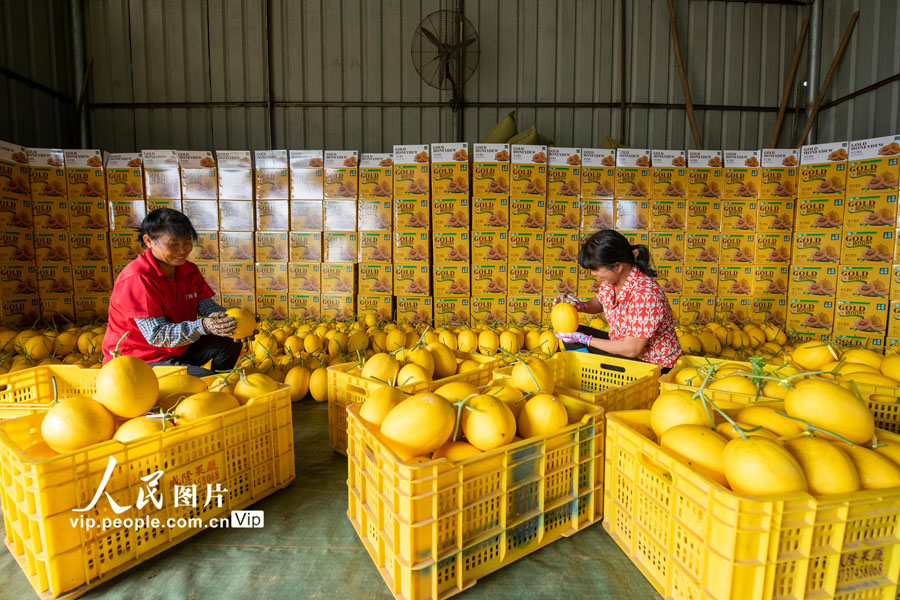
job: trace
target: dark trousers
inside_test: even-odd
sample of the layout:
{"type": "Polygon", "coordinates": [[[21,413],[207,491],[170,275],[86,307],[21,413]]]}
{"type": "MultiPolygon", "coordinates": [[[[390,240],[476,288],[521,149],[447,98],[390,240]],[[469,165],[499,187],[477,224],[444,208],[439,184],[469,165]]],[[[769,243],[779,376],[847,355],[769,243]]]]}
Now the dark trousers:
{"type": "MultiPolygon", "coordinates": [[[[594,354],[641,362],[637,359],[611,353],[581,344],[577,343],[564,343],[565,350],[570,351],[585,351],[594,354]]],[[[587,334],[600,339],[609,340],[609,336],[607,332],[603,331],[583,325],[579,325],[577,331],[581,333],[587,334]]],[[[670,368],[662,367],[660,372],[663,374],[669,372],[670,368]]]]}
{"type": "Polygon", "coordinates": [[[240,354],[242,347],[241,343],[230,338],[212,335],[204,335],[195,342],[189,345],[186,351],[181,355],[173,358],[151,363],[150,366],[187,366],[187,374],[200,377],[212,375],[217,371],[222,371],[234,368],[240,354]],[[211,370],[202,367],[211,360],[211,370]]]}

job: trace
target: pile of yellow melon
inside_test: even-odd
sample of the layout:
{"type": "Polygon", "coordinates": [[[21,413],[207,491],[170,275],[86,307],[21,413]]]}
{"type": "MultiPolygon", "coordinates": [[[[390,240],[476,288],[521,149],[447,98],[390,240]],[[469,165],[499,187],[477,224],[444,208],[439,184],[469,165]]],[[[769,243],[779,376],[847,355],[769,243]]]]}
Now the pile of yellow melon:
{"type": "Polygon", "coordinates": [[[507,380],[497,381],[482,390],[466,382],[450,382],[431,391],[408,396],[396,386],[383,385],[371,393],[360,408],[359,415],[402,460],[412,463],[421,463],[444,458],[453,461],[463,460],[523,439],[551,434],[567,426],[570,422],[565,397],[554,393],[553,369],[542,358],[531,357],[517,362],[507,380]]]}

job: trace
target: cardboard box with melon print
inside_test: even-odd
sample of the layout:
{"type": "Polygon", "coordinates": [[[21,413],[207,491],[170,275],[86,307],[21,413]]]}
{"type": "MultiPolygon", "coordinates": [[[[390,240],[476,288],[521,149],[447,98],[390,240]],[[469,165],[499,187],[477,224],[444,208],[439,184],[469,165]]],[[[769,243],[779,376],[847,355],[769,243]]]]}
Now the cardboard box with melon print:
{"type": "Polygon", "coordinates": [[[831,298],[821,298],[815,299],[807,297],[799,298],[793,298],[789,296],[786,326],[789,333],[804,333],[816,336],[830,336],[834,326],[835,301],[831,298]]]}
{"type": "Polygon", "coordinates": [[[65,174],[64,152],[60,149],[36,148],[26,148],[28,160],[34,231],[42,231],[48,229],[69,229],[67,186],[65,174]]]}
{"type": "Polygon", "coordinates": [[[251,156],[249,151],[220,150],[216,152],[216,160],[218,167],[218,196],[220,200],[239,201],[252,201],[254,197],[254,180],[251,156]]]}
{"type": "Polygon", "coordinates": [[[357,150],[327,150],[324,154],[324,182],[324,199],[329,200],[355,200],[358,196],[358,175],[359,159],[357,150]]]}
{"type": "Polygon", "coordinates": [[[72,294],[53,294],[42,296],[40,300],[41,308],[41,318],[48,323],[71,323],[75,322],[74,298],[72,294]]]}
{"type": "Polygon", "coordinates": [[[256,297],[255,293],[245,292],[224,292],[219,295],[220,305],[226,309],[235,308],[241,308],[250,312],[256,315],[256,297]]]}
{"type": "Polygon", "coordinates": [[[358,263],[383,262],[392,262],[393,258],[393,233],[384,231],[359,231],[358,236],[359,255],[358,263]]]}
{"type": "Polygon", "coordinates": [[[578,291],[577,296],[584,300],[596,297],[602,282],[593,276],[590,271],[579,267],[578,272],[578,291]]]}
{"type": "Polygon", "coordinates": [[[519,296],[507,296],[506,300],[507,314],[507,324],[511,324],[520,326],[533,325],[540,325],[543,318],[543,309],[541,297],[519,296]]]}
{"type": "Polygon", "coordinates": [[[785,326],[787,315],[787,300],[785,296],[754,296],[751,298],[750,317],[750,322],[757,325],[768,323],[780,327],[785,326]]]}
{"type": "Polygon", "coordinates": [[[844,230],[855,230],[875,228],[896,228],[898,221],[897,190],[883,192],[872,192],[862,196],[852,196],[847,198],[844,213],[844,230]]]}
{"type": "Polygon", "coordinates": [[[352,294],[356,292],[356,265],[352,263],[322,263],[321,268],[321,291],[322,295],[331,294],[352,294]]]}
{"type": "Polygon", "coordinates": [[[717,294],[721,296],[748,296],[751,294],[753,278],[753,267],[749,265],[722,265],[720,264],[717,269],[718,275],[718,283],[717,294]]]}
{"type": "Polygon", "coordinates": [[[891,345],[891,338],[900,338],[900,300],[890,300],[888,310],[889,310],[888,317],[888,326],[887,328],[888,344],[891,345]]]}
{"type": "Polygon", "coordinates": [[[900,175],[900,135],[853,141],[849,143],[846,187],[848,196],[870,195],[870,193],[897,192],[900,175]]]}
{"type": "Polygon", "coordinates": [[[724,160],[722,152],[717,150],[688,150],[688,200],[717,199],[722,198],[724,191],[724,160]]]}
{"type": "Polygon", "coordinates": [[[467,231],[470,225],[469,208],[469,201],[467,197],[463,197],[455,199],[432,199],[432,228],[434,232],[452,232],[467,231]]]}
{"type": "Polygon", "coordinates": [[[362,318],[372,314],[379,321],[383,320],[388,321],[393,320],[394,316],[393,305],[393,296],[382,294],[371,294],[357,296],[357,315],[362,318]]]}
{"type": "Polygon", "coordinates": [[[576,263],[579,250],[579,235],[576,233],[548,232],[544,234],[544,245],[543,262],[545,266],[551,265],[558,266],[570,266],[576,263]]]}
{"type": "Polygon", "coordinates": [[[393,265],[385,263],[358,264],[358,279],[357,290],[360,295],[368,295],[389,294],[393,294],[393,265]]]}
{"type": "Polygon", "coordinates": [[[879,354],[885,352],[886,345],[887,341],[883,333],[857,333],[853,335],[844,333],[839,333],[835,332],[832,337],[832,344],[841,351],[845,351],[852,348],[863,348],[871,350],[879,354]]]}
{"type": "Polygon", "coordinates": [[[651,209],[651,202],[649,199],[637,200],[615,200],[616,230],[650,231],[651,209]]]}
{"type": "Polygon", "coordinates": [[[38,268],[33,264],[20,263],[20,264],[7,263],[0,265],[0,297],[39,293],[52,293],[56,291],[67,291],[73,288],[71,269],[70,265],[42,265],[38,268]],[[51,269],[50,273],[39,279],[39,273],[44,273],[46,269],[51,269]],[[45,280],[47,285],[46,290],[44,286],[45,280]],[[61,280],[57,284],[57,279],[61,280]]]}
{"type": "Polygon", "coordinates": [[[678,231],[670,231],[666,232],[652,232],[650,235],[650,252],[653,266],[666,265],[680,265],[684,263],[685,247],[685,233],[678,231]]]}
{"type": "Polygon", "coordinates": [[[541,145],[511,145],[511,175],[510,194],[513,199],[539,198],[542,200],[546,198],[547,172],[547,146],[541,145]]]}
{"type": "Polygon", "coordinates": [[[289,318],[294,319],[317,319],[320,314],[320,304],[321,306],[320,296],[316,293],[288,293],[288,308],[289,318]]]}
{"type": "Polygon", "coordinates": [[[718,232],[721,230],[722,214],[722,203],[718,199],[688,199],[687,204],[686,233],[700,233],[718,232]]]}
{"type": "Polygon", "coordinates": [[[33,221],[32,202],[30,198],[26,199],[11,197],[0,197],[0,223],[3,223],[5,228],[31,232],[33,229],[33,221]]]}
{"type": "Polygon", "coordinates": [[[471,259],[470,248],[470,236],[467,229],[464,231],[435,231],[432,236],[431,240],[433,255],[432,259],[435,266],[452,266],[464,264],[468,265],[471,259]]]}
{"type": "MultiPolygon", "coordinates": [[[[290,228],[289,205],[289,200],[283,199],[258,199],[255,204],[256,206],[256,231],[286,231],[290,228]]],[[[353,209],[353,224],[355,227],[355,203],[353,209]]]]}
{"type": "Polygon", "coordinates": [[[432,200],[449,200],[469,198],[469,150],[467,142],[457,142],[455,143],[434,143],[430,145],[431,157],[431,194],[432,200]]]}
{"type": "Polygon", "coordinates": [[[566,147],[553,147],[547,149],[547,201],[566,201],[578,199],[580,195],[581,179],[582,148],[566,147]]]}
{"type": "Polygon", "coordinates": [[[770,233],[789,232],[793,230],[794,222],[795,200],[776,200],[760,199],[757,203],[757,208],[756,231],[759,233],[770,233]]]}
{"type": "Polygon", "coordinates": [[[256,264],[256,290],[257,294],[278,292],[279,293],[286,293],[289,289],[288,263],[284,262],[260,262],[256,264]]]}
{"type": "Polygon", "coordinates": [[[0,196],[21,201],[31,200],[31,194],[29,178],[28,159],[26,148],[18,145],[0,140],[0,196]]]}
{"type": "Polygon", "coordinates": [[[761,149],[761,179],[759,195],[759,200],[777,200],[795,198],[798,192],[798,175],[800,167],[800,152],[796,149],[768,149],[761,149]]]}
{"type": "Polygon", "coordinates": [[[789,285],[789,267],[785,265],[761,264],[755,264],[753,267],[753,282],[751,288],[751,294],[755,297],[768,297],[787,296],[789,285]]]}
{"type": "MultiPolygon", "coordinates": [[[[69,232],[68,236],[69,246],[69,255],[73,263],[110,263],[109,235],[108,231],[83,230],[69,232]]],[[[204,239],[199,236],[198,243],[204,239]]]]}
{"type": "Polygon", "coordinates": [[[685,265],[702,264],[718,264],[721,249],[720,234],[716,233],[687,233],[685,236],[685,265]]]}
{"type": "Polygon", "coordinates": [[[149,205],[154,202],[159,202],[180,211],[182,196],[180,166],[177,152],[173,150],[145,150],[141,152],[143,167],[145,198],[149,205]]]}
{"type": "Polygon", "coordinates": [[[545,298],[555,298],[563,294],[570,294],[574,295],[578,293],[578,273],[579,269],[576,264],[558,265],[544,265],[543,270],[544,277],[542,293],[545,298]]]}
{"type": "Polygon", "coordinates": [[[255,230],[255,209],[253,201],[241,200],[219,200],[219,228],[224,231],[246,231],[251,232],[255,230]]]}
{"type": "Polygon", "coordinates": [[[791,262],[792,248],[792,238],[791,234],[763,233],[756,235],[756,245],[755,264],[769,266],[774,268],[778,265],[772,263],[783,263],[784,266],[791,262]]]}
{"type": "Polygon", "coordinates": [[[429,264],[425,263],[394,263],[394,294],[400,296],[411,296],[416,295],[427,296],[431,296],[431,268],[429,264]]]}
{"type": "Polygon", "coordinates": [[[700,296],[682,295],[679,302],[680,308],[680,324],[686,326],[693,326],[704,325],[714,321],[715,317],[716,301],[715,297],[700,296]]]}
{"type": "Polygon", "coordinates": [[[394,231],[394,242],[393,255],[395,264],[414,264],[423,263],[428,264],[431,257],[430,253],[432,245],[431,238],[427,232],[412,230],[394,231]]]}
{"type": "MultiPolygon", "coordinates": [[[[509,234],[508,259],[509,265],[535,264],[541,265],[543,261],[544,241],[544,233],[521,231],[512,231],[509,234]]],[[[475,260],[479,262],[480,254],[475,260]]]]}
{"type": "Polygon", "coordinates": [[[355,319],[356,309],[355,296],[347,294],[322,294],[320,297],[320,318],[327,321],[329,320],[349,322],[355,319]]]}
{"type": "MultiPolygon", "coordinates": [[[[323,258],[323,234],[319,232],[303,232],[291,231],[288,235],[288,260],[291,262],[306,262],[315,263],[322,262],[323,258]]],[[[353,260],[348,262],[356,262],[356,256],[353,260]]]]}
{"type": "Polygon", "coordinates": [[[317,263],[296,263],[292,262],[288,264],[288,292],[293,293],[318,294],[321,292],[321,265],[317,263]]]}
{"type": "Polygon", "coordinates": [[[862,263],[875,264],[891,264],[894,254],[896,229],[877,230],[873,229],[852,230],[843,231],[840,263],[853,265],[862,263]]]}
{"type": "MultiPolygon", "coordinates": [[[[321,200],[325,198],[326,184],[326,162],[325,153],[321,150],[290,150],[288,155],[290,186],[290,200],[321,200]]],[[[331,190],[336,192],[338,188],[343,182],[342,177],[337,176],[331,190]]],[[[340,157],[332,157],[336,162],[341,163],[340,157]]],[[[348,180],[355,191],[356,183],[348,180]]]]}
{"type": "Polygon", "coordinates": [[[323,258],[324,262],[346,262],[353,263],[357,262],[358,256],[358,238],[356,232],[324,232],[323,239],[324,254],[323,258]]]}
{"type": "Polygon", "coordinates": [[[470,268],[468,264],[462,265],[436,265],[433,267],[434,287],[434,295],[443,297],[456,296],[469,296],[471,292],[471,287],[470,268]]]}
{"type": "Polygon", "coordinates": [[[618,148],[616,154],[616,172],[615,199],[649,199],[653,178],[651,167],[651,149],[618,148]]]}
{"type": "MultiPolygon", "coordinates": [[[[253,262],[256,256],[255,251],[256,237],[254,232],[246,231],[240,231],[234,232],[222,231],[218,233],[219,245],[219,260],[225,262],[253,262]]],[[[268,259],[264,255],[262,259],[268,259]]]]}
{"type": "Polygon", "coordinates": [[[109,242],[111,259],[112,265],[118,265],[125,264],[138,257],[144,250],[135,232],[121,233],[111,232],[109,235],[109,242]]]}
{"type": "Polygon", "coordinates": [[[181,173],[181,193],[183,199],[202,200],[218,200],[218,173],[215,159],[210,151],[184,151],[177,151],[181,173]]]}
{"type": "Polygon", "coordinates": [[[747,325],[750,322],[752,302],[749,296],[720,295],[716,297],[715,312],[715,318],[717,322],[724,323],[733,323],[739,326],[747,325]]]}
{"type": "Polygon", "coordinates": [[[434,313],[433,298],[430,296],[398,296],[396,299],[396,322],[403,324],[407,323],[412,325],[427,324],[433,324],[434,313]]]}
{"type": "Polygon", "coordinates": [[[106,182],[100,150],[64,150],[66,168],[67,194],[69,209],[69,225],[74,230],[105,230],[109,229],[106,182]]]}
{"type": "MultiPolygon", "coordinates": [[[[657,273],[656,280],[662,291],[668,295],[677,296],[682,294],[684,289],[684,280],[686,267],[680,264],[664,264],[660,265],[653,265],[657,273]]],[[[581,280],[583,269],[579,269],[579,286],[581,285],[581,280]]],[[[587,275],[592,282],[593,280],[588,271],[587,275]]],[[[579,287],[579,296],[583,288],[579,287]]]]}
{"type": "Polygon", "coordinates": [[[481,231],[488,229],[507,230],[509,226],[510,212],[509,199],[505,196],[501,197],[472,198],[472,230],[481,231]]]}
{"type": "Polygon", "coordinates": [[[287,150],[261,150],[255,152],[255,196],[257,200],[288,200],[290,196],[290,182],[288,154],[287,150]]]}
{"type": "Polygon", "coordinates": [[[252,262],[246,262],[236,261],[234,262],[220,262],[220,285],[222,294],[239,293],[255,294],[255,264],[252,262]]]}
{"type": "Polygon", "coordinates": [[[592,234],[603,229],[613,229],[615,222],[614,218],[615,212],[615,200],[602,200],[592,199],[581,201],[581,224],[579,230],[581,234],[592,234]]]}
{"type": "Polygon", "coordinates": [[[756,231],[757,227],[756,223],[758,210],[756,201],[743,199],[727,199],[722,201],[721,205],[722,209],[722,215],[721,230],[723,234],[748,233],[752,233],[756,231]]]}
{"type": "Polygon", "coordinates": [[[49,261],[71,263],[71,257],[69,243],[69,233],[61,230],[43,230],[35,233],[33,238],[34,242],[34,257],[37,264],[49,261]]]}
{"type": "Polygon", "coordinates": [[[886,297],[878,300],[866,299],[837,299],[835,307],[835,316],[834,333],[848,335],[872,334],[885,335],[888,327],[889,317],[889,301],[886,297]]]}
{"type": "Polygon", "coordinates": [[[259,319],[268,320],[281,320],[288,318],[288,298],[286,293],[263,293],[257,292],[256,297],[256,313],[259,319]]]}
{"type": "Polygon", "coordinates": [[[491,296],[505,296],[507,292],[507,265],[504,261],[502,264],[473,264],[472,268],[471,279],[472,288],[471,295],[476,297],[491,296]]]}
{"type": "Polygon", "coordinates": [[[900,264],[896,264],[891,266],[891,271],[892,277],[890,289],[890,297],[893,299],[900,299],[900,264]]]}
{"type": "MultiPolygon", "coordinates": [[[[393,194],[393,173],[394,165],[392,153],[362,153],[360,157],[359,176],[359,200],[380,201],[389,204],[393,194]]],[[[390,228],[389,222],[386,228],[390,228]]]]}
{"type": "MultiPolygon", "coordinates": [[[[395,145],[393,149],[394,170],[393,175],[393,195],[396,207],[397,201],[426,200],[430,197],[430,157],[428,145],[395,145]]],[[[394,227],[415,226],[398,220],[395,212],[394,227]]],[[[428,207],[426,202],[425,209],[428,213],[428,207]]]]}
{"type": "Polygon", "coordinates": [[[684,199],[687,194],[687,153],[683,150],[652,150],[651,156],[653,179],[651,191],[653,199],[684,199]]]}
{"type": "Polygon", "coordinates": [[[513,295],[517,297],[530,296],[541,296],[543,292],[543,267],[539,264],[519,264],[509,266],[507,270],[507,295],[513,295]]]}
{"type": "Polygon", "coordinates": [[[669,231],[684,231],[686,218],[686,200],[674,198],[672,199],[658,199],[654,198],[651,203],[650,230],[654,232],[669,231]]]}
{"type": "Polygon", "coordinates": [[[793,244],[791,260],[792,264],[810,264],[837,263],[841,262],[842,241],[842,234],[835,232],[824,231],[802,232],[793,233],[793,244]]]}
{"type": "Polygon", "coordinates": [[[891,289],[892,269],[891,265],[854,264],[856,265],[842,265],[838,266],[837,289],[837,298],[847,300],[877,300],[889,297],[891,289]]]}
{"type": "Polygon", "coordinates": [[[474,198],[505,198],[509,196],[511,179],[510,164],[511,157],[509,144],[475,144],[473,148],[473,160],[472,189],[474,198]]]}
{"type": "Polygon", "coordinates": [[[263,231],[257,231],[255,234],[255,256],[257,261],[287,261],[289,257],[288,244],[288,232],[284,231],[279,232],[263,231]]]}
{"type": "Polygon", "coordinates": [[[790,299],[815,299],[828,298],[832,299],[836,297],[838,282],[837,265],[792,265],[790,270],[789,295],[790,299]]]}
{"type": "Polygon", "coordinates": [[[219,213],[219,203],[214,200],[182,200],[182,212],[188,217],[195,229],[200,230],[216,230],[220,229],[219,213]]]}
{"type": "Polygon", "coordinates": [[[719,267],[715,265],[707,265],[692,264],[684,266],[684,295],[695,297],[706,296],[714,296],[718,293],[719,287],[719,267]]]}
{"type": "Polygon", "coordinates": [[[796,201],[795,230],[804,232],[815,231],[840,231],[844,223],[845,213],[844,196],[835,196],[821,195],[810,198],[800,198],[796,201]]]}
{"type": "Polygon", "coordinates": [[[756,237],[753,233],[722,233],[720,237],[720,252],[719,261],[720,265],[741,265],[752,264],[756,259],[755,255],[757,246],[756,237]]]}
{"type": "Polygon", "coordinates": [[[582,148],[582,177],[580,190],[582,200],[594,200],[611,199],[615,197],[616,167],[616,149],[607,149],[582,148]]]}
{"type": "Polygon", "coordinates": [[[199,263],[197,267],[204,279],[213,291],[217,294],[221,291],[220,267],[219,263],[199,263]]]}
{"type": "Polygon", "coordinates": [[[723,199],[739,200],[746,199],[756,199],[759,195],[759,189],[761,185],[761,168],[760,151],[730,150],[724,150],[724,178],[723,199]]]}
{"type": "Polygon", "coordinates": [[[106,294],[102,294],[76,295],[73,297],[76,322],[89,322],[108,319],[110,297],[106,294]]]}
{"type": "Polygon", "coordinates": [[[846,187],[847,164],[849,145],[847,141],[803,146],[801,150],[801,165],[798,186],[798,198],[812,198],[820,196],[826,196],[837,197],[845,195],[846,187]]]}
{"type": "Polygon", "coordinates": [[[470,299],[467,297],[434,297],[434,320],[436,326],[461,326],[468,325],[471,319],[470,304],[470,299]]]}

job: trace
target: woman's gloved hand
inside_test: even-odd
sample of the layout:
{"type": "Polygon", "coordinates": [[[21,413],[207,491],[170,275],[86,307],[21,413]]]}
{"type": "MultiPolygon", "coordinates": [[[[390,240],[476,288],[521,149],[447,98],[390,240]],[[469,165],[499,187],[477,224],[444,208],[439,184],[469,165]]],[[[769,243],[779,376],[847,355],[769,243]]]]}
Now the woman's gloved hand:
{"type": "Polygon", "coordinates": [[[562,302],[566,302],[570,304],[575,307],[578,312],[585,312],[587,309],[587,303],[580,300],[570,293],[566,293],[559,296],[554,300],[553,305],[558,304],[562,302]]]}
{"type": "Polygon", "coordinates": [[[204,329],[210,334],[223,337],[229,337],[236,327],[237,323],[235,319],[223,312],[216,312],[202,319],[204,329]]]}
{"type": "Polygon", "coordinates": [[[573,343],[582,344],[589,347],[592,336],[588,334],[577,332],[563,333],[554,332],[557,338],[564,343],[573,343]]]}

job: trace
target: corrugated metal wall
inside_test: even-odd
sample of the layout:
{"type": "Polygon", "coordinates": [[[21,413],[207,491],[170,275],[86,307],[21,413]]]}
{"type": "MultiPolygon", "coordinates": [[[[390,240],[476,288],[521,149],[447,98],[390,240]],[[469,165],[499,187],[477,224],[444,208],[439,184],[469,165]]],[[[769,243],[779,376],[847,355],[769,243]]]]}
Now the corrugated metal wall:
{"type": "MultiPolygon", "coordinates": [[[[419,81],[409,51],[415,26],[430,12],[455,6],[454,0],[271,0],[271,36],[266,0],[84,0],[86,51],[95,64],[89,88],[91,144],[114,152],[152,147],[211,149],[285,147],[357,148],[366,151],[387,150],[395,143],[455,140],[457,114],[445,106],[377,106],[382,103],[445,103],[450,96],[419,81]],[[275,100],[271,133],[268,101],[275,100]],[[156,103],[180,103],[173,107],[155,107],[156,103]],[[267,74],[271,59],[271,91],[267,74]]],[[[478,69],[465,86],[464,139],[472,142],[517,105],[520,130],[534,124],[559,145],[598,146],[608,136],[632,146],[693,148],[672,48],[665,0],[465,0],[463,9],[479,33],[481,52],[478,69]],[[623,132],[621,103],[623,15],[628,109],[623,132]]],[[[676,0],[682,45],[704,145],[715,148],[755,148],[767,143],[802,20],[810,13],[806,6],[696,0],[676,0]],[[721,107],[757,107],[750,111],[725,110],[721,107]]],[[[826,100],[839,98],[900,71],[900,53],[894,32],[900,25],[900,3],[895,0],[824,0],[821,82],[853,9],[862,9],[859,24],[826,100]]],[[[1,66],[71,96],[69,3],[62,0],[0,0],[1,66]]],[[[0,137],[28,144],[70,145],[72,106],[0,75],[0,96],[9,106],[9,118],[0,120],[0,137]]],[[[896,132],[900,81],[821,112],[816,132],[819,142],[896,132]]],[[[803,127],[805,116],[788,112],[778,145],[789,145],[803,127]]],[[[804,80],[807,57],[804,51],[797,82],[804,80]]],[[[795,88],[790,105],[806,104],[795,88]]]]}
{"type": "MultiPolygon", "coordinates": [[[[859,19],[825,99],[826,104],[900,73],[900,37],[896,36],[900,28],[900,3],[896,0],[828,0],[823,4],[822,53],[819,81],[824,79],[854,10],[860,10],[859,19]]],[[[900,81],[896,81],[820,112],[817,122],[817,141],[824,142],[900,134],[900,81]]]]}
{"type": "MultiPolygon", "coordinates": [[[[663,106],[627,109],[625,134],[621,130],[621,0],[467,0],[464,11],[479,32],[481,53],[478,69],[466,85],[465,99],[483,105],[465,109],[465,138],[472,142],[518,103],[616,103],[616,107],[519,108],[520,130],[536,123],[539,131],[562,145],[597,146],[608,136],[635,146],[693,147],[683,109],[665,106],[682,104],[682,92],[672,56],[666,2],[647,0],[625,2],[627,101],[663,106]]],[[[97,60],[91,90],[93,103],[204,102],[253,102],[251,107],[155,108],[96,108],[90,111],[94,145],[117,150],[162,146],[185,148],[259,148],[268,146],[267,19],[265,0],[132,0],[126,4],[112,0],[88,0],[87,19],[88,54],[97,60]]],[[[430,12],[455,5],[451,0],[312,0],[308,1],[274,0],[272,11],[272,96],[276,101],[337,103],[446,102],[450,95],[423,84],[413,67],[409,49],[416,25],[430,12]]],[[[702,110],[698,114],[707,147],[756,148],[770,135],[782,84],[806,8],[793,6],[696,1],[678,3],[681,35],[695,104],[763,106],[770,110],[757,112],[702,110]]],[[[273,145],[277,147],[357,148],[368,151],[386,150],[396,143],[454,140],[457,116],[447,107],[314,107],[275,105],[273,145]]]]}
{"type": "MultiPolygon", "coordinates": [[[[66,97],[71,97],[73,83],[71,60],[71,25],[68,3],[52,0],[0,0],[0,67],[12,73],[36,82],[66,97]]],[[[73,105],[0,72],[0,138],[28,146],[72,146],[72,133],[73,105]]]]}

